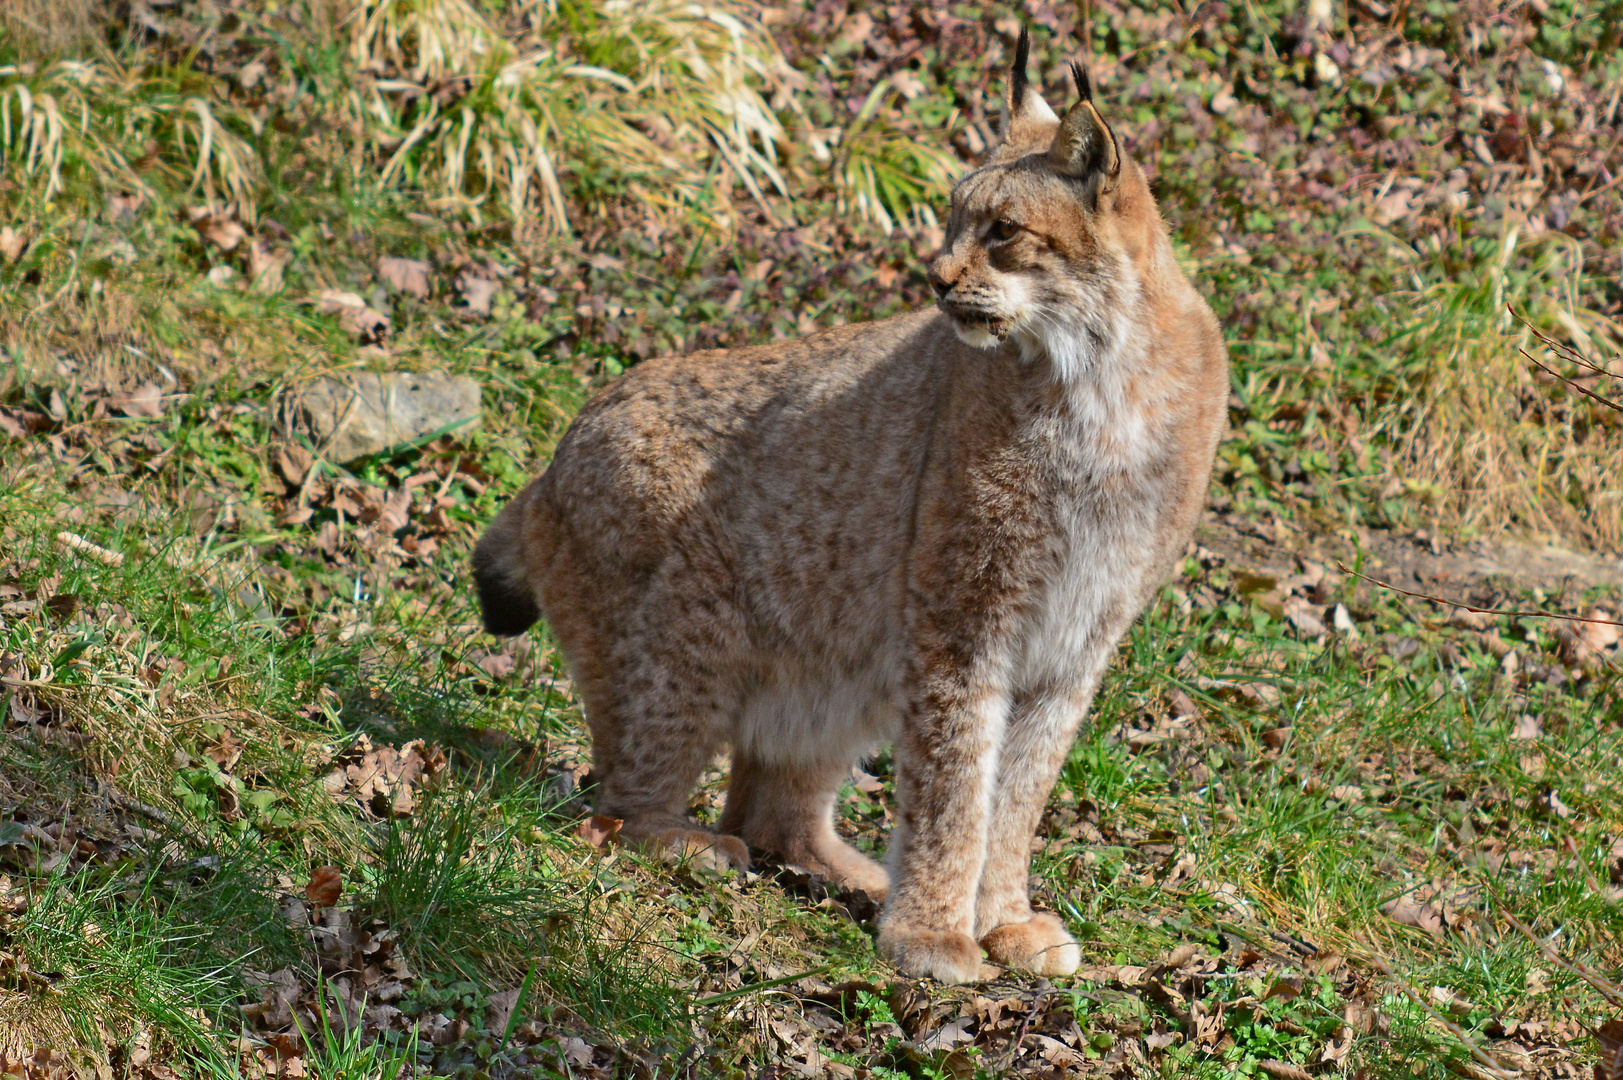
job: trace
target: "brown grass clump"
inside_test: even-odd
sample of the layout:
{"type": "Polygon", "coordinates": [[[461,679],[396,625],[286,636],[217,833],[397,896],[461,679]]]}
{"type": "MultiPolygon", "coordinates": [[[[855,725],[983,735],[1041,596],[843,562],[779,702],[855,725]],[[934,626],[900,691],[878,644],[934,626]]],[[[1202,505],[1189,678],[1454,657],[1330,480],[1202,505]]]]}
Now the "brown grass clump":
{"type": "Polygon", "coordinates": [[[1617,477],[1623,473],[1623,440],[1618,414],[1541,371],[1525,357],[1529,354],[1597,384],[1603,376],[1581,370],[1539,340],[1536,330],[1564,339],[1593,355],[1623,339],[1623,327],[1582,306],[1577,292],[1584,275],[1580,246],[1557,232],[1528,237],[1512,226],[1467,276],[1427,281],[1416,272],[1413,288],[1393,299],[1404,323],[1393,344],[1412,356],[1412,401],[1387,413],[1387,421],[1402,430],[1387,469],[1387,492],[1421,500],[1468,531],[1512,529],[1614,548],[1623,543],[1623,511],[1616,494],[1617,477]],[[1524,313],[1526,322],[1518,322],[1511,310],[1524,313]]]}

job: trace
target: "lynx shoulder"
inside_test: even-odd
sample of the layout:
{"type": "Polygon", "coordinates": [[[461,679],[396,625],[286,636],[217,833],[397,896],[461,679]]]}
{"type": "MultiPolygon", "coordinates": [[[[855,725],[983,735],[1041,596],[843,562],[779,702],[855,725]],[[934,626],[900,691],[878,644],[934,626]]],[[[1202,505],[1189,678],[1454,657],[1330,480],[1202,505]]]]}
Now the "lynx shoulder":
{"type": "Polygon", "coordinates": [[[1214,316],[1179,268],[1145,178],[1094,105],[1086,75],[1075,69],[1079,99],[1060,117],[1027,82],[1024,36],[1008,88],[1001,146],[955,185],[945,247],[928,268],[938,308],[783,343],[648,361],[603,390],[581,411],[547,469],[503,510],[478,546],[473,565],[488,629],[513,634],[544,614],[568,659],[592,734],[599,812],[623,819],[622,837],[660,852],[743,868],[753,848],[885,899],[878,946],[904,972],[952,981],[976,979],[982,958],[1047,974],[1074,971],[1079,950],[1056,915],[1032,909],[1027,890],[1030,837],[1115,644],[1179,556],[1202,506],[1228,392],[1226,356],[1214,316]],[[884,866],[846,844],[832,830],[833,796],[853,763],[894,741],[899,812],[884,866]],[[725,812],[714,832],[684,814],[700,772],[723,745],[732,754],[725,812]]]}

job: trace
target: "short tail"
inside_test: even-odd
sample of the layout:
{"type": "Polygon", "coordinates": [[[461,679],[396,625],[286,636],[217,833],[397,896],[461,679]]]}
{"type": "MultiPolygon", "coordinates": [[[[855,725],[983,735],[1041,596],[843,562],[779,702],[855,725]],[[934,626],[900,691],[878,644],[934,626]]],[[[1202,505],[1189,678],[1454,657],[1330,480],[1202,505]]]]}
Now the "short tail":
{"type": "Polygon", "coordinates": [[[539,619],[541,614],[524,556],[525,541],[523,524],[530,493],[527,489],[508,504],[491,524],[475,548],[472,564],[485,629],[493,635],[511,636],[523,633],[539,619]]]}

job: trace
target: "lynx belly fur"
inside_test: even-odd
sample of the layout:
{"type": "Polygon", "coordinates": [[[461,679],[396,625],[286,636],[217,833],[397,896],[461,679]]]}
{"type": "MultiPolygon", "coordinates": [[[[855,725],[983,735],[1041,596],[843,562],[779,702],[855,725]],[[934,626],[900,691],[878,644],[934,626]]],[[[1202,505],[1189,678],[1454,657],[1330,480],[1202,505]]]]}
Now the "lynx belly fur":
{"type": "Polygon", "coordinates": [[[473,562],[487,628],[517,634],[544,614],[563,648],[592,733],[599,813],[624,819],[621,837],[656,851],[743,868],[753,847],[884,898],[878,947],[902,972],[956,982],[977,979],[982,958],[1048,975],[1074,971],[1080,952],[1058,918],[1029,905],[1029,846],[1047,797],[1118,639],[1165,579],[1200,513],[1228,396],[1227,361],[1215,317],[1179,268],[1146,182],[1092,103],[1086,73],[1073,67],[1080,98],[1061,119],[1027,83],[1024,37],[1008,87],[1001,146],[954,187],[947,244],[928,270],[939,308],[774,344],[650,360],[607,387],[580,412],[548,468],[503,510],[479,545],[473,562]],[[885,867],[845,844],[832,829],[833,797],[853,763],[894,740],[899,817],[885,867]],[[717,833],[699,827],[684,812],[698,775],[724,745],[731,748],[730,786],[717,833]]]}

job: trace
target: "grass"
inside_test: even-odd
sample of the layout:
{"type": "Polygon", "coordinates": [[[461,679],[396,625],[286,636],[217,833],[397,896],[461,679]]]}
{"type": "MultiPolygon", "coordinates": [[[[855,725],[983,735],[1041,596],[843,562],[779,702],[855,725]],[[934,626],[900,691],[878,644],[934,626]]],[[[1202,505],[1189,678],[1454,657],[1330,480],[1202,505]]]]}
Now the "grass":
{"type": "MultiPolygon", "coordinates": [[[[957,991],[897,979],[875,958],[871,909],[787,871],[718,876],[588,846],[589,747],[567,677],[544,630],[511,646],[480,636],[464,569],[476,530],[536,471],[591,388],[649,355],[785,336],[927,303],[922,266],[946,182],[995,117],[1007,11],[943,19],[930,7],[791,8],[763,24],[726,5],[384,3],[217,12],[164,8],[162,36],[91,4],[9,4],[0,15],[0,217],[21,246],[0,252],[0,670],[0,1072],[45,1075],[52,1047],[72,1046],[70,1070],[268,1075],[293,1057],[313,1076],[755,1075],[773,1068],[884,1076],[1125,1075],[1487,1075],[1477,1051],[1527,1075],[1585,1066],[1611,1005],[1508,921],[1603,975],[1619,970],[1619,709],[1610,649],[1586,656],[1547,622],[1508,616],[1474,624],[1307,561],[1281,580],[1243,563],[1191,558],[1123,647],[1043,819],[1036,892],[1084,942],[1084,973],[1046,986],[1012,977],[957,991]],[[312,377],[379,366],[473,374],[485,393],[479,431],[287,476],[288,402],[312,377]],[[306,299],[327,288],[355,292],[393,323],[381,346],[364,346],[306,299]],[[407,526],[387,532],[343,507],[410,490],[407,526]],[[424,262],[428,295],[402,293],[378,275],[385,255],[424,262]],[[1303,609],[1330,624],[1339,603],[1356,631],[1313,631],[1303,609]],[[468,277],[494,282],[487,311],[471,307],[468,277]]],[[[1288,39],[1289,5],[1260,0],[1200,22],[1156,6],[1094,13],[1095,74],[1230,336],[1235,393],[1212,496],[1224,515],[1327,536],[1421,527],[1467,539],[1511,528],[1615,546],[1616,429],[1609,416],[1522,362],[1532,338],[1505,310],[1598,358],[1616,350],[1614,207],[1578,167],[1605,158],[1612,24],[1567,0],[1480,18],[1486,39],[1454,75],[1501,86],[1541,144],[1555,205],[1513,203],[1515,174],[1470,149],[1499,135],[1430,65],[1401,68],[1395,38],[1375,54],[1391,79],[1323,81],[1288,39]],[[1365,174],[1389,141],[1404,140],[1417,177],[1465,177],[1466,211],[1365,174]],[[1390,190],[1408,190],[1424,213],[1372,224],[1390,190]],[[1589,98],[1551,93],[1545,60],[1589,98]]],[[[882,851],[895,808],[884,754],[841,795],[840,829],[861,847],[882,851]]],[[[1410,5],[1391,18],[1404,46],[1464,48],[1467,28],[1410,5]]],[[[1514,580],[1471,595],[1571,612],[1608,598],[1576,589],[1526,596],[1514,580]]],[[[1035,36],[1047,72],[1082,28],[1044,7],[1035,36]]],[[[1386,33],[1343,11],[1334,31],[1357,47],[1386,33]]],[[[693,807],[714,814],[725,774],[717,766],[693,807]]]]}

